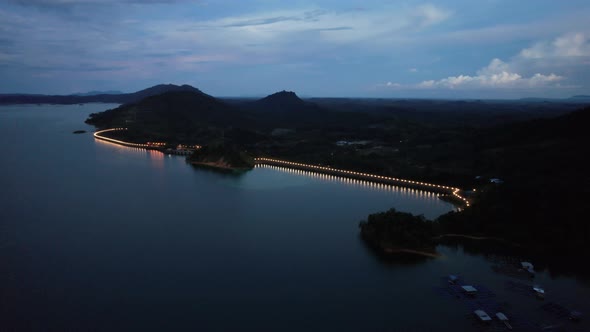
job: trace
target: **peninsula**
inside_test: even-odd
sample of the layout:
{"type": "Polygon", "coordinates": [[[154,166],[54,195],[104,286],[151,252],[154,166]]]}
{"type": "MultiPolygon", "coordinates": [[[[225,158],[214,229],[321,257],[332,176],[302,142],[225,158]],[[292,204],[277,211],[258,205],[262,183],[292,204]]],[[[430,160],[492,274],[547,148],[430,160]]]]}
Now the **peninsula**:
{"type": "Polygon", "coordinates": [[[208,145],[192,153],[187,159],[188,162],[196,166],[211,168],[232,172],[242,172],[252,169],[255,165],[253,157],[247,154],[247,153],[236,148],[222,145],[208,145]]]}

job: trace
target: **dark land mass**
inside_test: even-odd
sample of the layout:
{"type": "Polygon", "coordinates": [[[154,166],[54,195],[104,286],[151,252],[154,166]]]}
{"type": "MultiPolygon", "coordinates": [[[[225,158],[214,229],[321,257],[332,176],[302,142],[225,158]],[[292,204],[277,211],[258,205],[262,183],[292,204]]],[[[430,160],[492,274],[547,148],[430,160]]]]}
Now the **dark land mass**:
{"type": "Polygon", "coordinates": [[[442,216],[436,222],[439,234],[452,233],[501,238],[526,245],[548,255],[567,254],[573,257],[589,253],[590,225],[583,220],[588,217],[589,179],[586,154],[590,122],[590,109],[582,103],[564,102],[524,102],[394,100],[316,98],[302,102],[294,93],[281,92],[259,100],[244,99],[220,100],[194,89],[189,91],[167,92],[91,116],[87,122],[101,128],[124,126],[129,128],[125,139],[139,141],[163,141],[172,143],[228,146],[252,156],[271,157],[441,184],[478,189],[471,194],[472,207],[442,216]],[[490,178],[500,178],[502,183],[490,183],[490,178]]]}
{"type": "Polygon", "coordinates": [[[476,145],[477,149],[473,164],[482,170],[493,171],[502,176],[504,181],[501,185],[481,186],[482,190],[475,196],[471,207],[460,212],[440,216],[439,221],[445,230],[451,233],[485,234],[491,236],[496,236],[520,243],[552,255],[573,254],[584,254],[590,257],[590,248],[587,244],[590,240],[590,224],[584,221],[590,213],[590,206],[586,203],[590,197],[590,175],[588,171],[587,144],[590,140],[590,133],[587,129],[590,124],[590,106],[578,111],[552,119],[543,119],[509,125],[499,130],[489,130],[476,145]]]}
{"type": "Polygon", "coordinates": [[[590,95],[578,95],[570,97],[570,100],[581,100],[590,101],[590,95]]]}
{"type": "MultiPolygon", "coordinates": [[[[551,119],[540,119],[487,129],[472,137],[473,152],[469,154],[454,154],[457,162],[480,172],[499,174],[502,178],[502,184],[490,183],[485,176],[472,183],[478,190],[473,194],[471,206],[458,212],[452,212],[441,216],[432,223],[434,234],[461,234],[468,239],[488,238],[499,239],[508,244],[516,244],[530,249],[530,255],[543,256],[546,260],[570,262],[581,257],[590,257],[590,250],[587,244],[590,240],[590,224],[584,221],[590,213],[590,206],[586,203],[590,197],[590,176],[587,172],[588,166],[586,154],[590,133],[586,128],[590,125],[590,107],[551,119]]],[[[412,248],[416,244],[395,238],[390,228],[381,226],[380,243],[393,243],[412,248]]],[[[397,223],[398,215],[378,214],[382,222],[397,223]]],[[[416,231],[423,232],[416,223],[416,231]]]]}
{"type": "Polygon", "coordinates": [[[114,90],[109,90],[107,91],[93,91],[74,93],[70,95],[73,96],[87,96],[106,95],[113,95],[124,94],[123,92],[114,90]]]}
{"type": "Polygon", "coordinates": [[[422,216],[415,216],[409,213],[400,212],[393,209],[388,211],[369,215],[366,221],[362,221],[359,225],[362,237],[369,245],[380,253],[385,254],[413,253],[424,255],[434,255],[435,251],[436,241],[434,241],[434,230],[433,223],[422,216]]]}

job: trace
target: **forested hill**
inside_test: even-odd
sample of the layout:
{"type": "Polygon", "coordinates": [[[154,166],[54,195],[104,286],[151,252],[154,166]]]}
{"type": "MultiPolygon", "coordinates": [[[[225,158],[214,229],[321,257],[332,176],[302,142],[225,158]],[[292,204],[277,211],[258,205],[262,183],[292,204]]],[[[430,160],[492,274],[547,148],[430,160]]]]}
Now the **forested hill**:
{"type": "Polygon", "coordinates": [[[480,160],[479,165],[494,171],[505,180],[503,184],[484,186],[470,208],[458,213],[452,213],[439,219],[449,232],[481,234],[504,237],[537,249],[547,255],[558,255],[566,253],[572,257],[582,255],[590,257],[590,225],[586,220],[590,212],[590,207],[587,203],[590,198],[590,178],[587,155],[590,133],[587,129],[590,124],[590,106],[573,113],[555,118],[531,121],[498,128],[493,132],[485,134],[485,140],[479,148],[480,160]]]}
{"type": "Polygon", "coordinates": [[[479,162],[486,170],[493,171],[502,176],[521,178],[547,177],[546,181],[562,181],[564,177],[580,177],[579,180],[589,179],[582,166],[586,164],[587,143],[590,139],[590,107],[586,107],[577,111],[551,119],[540,119],[511,124],[494,128],[483,132],[479,138],[473,137],[477,142],[475,146],[479,151],[479,162]]]}
{"type": "Polygon", "coordinates": [[[173,91],[146,98],[136,103],[126,104],[104,112],[91,114],[86,122],[100,128],[115,127],[126,127],[133,131],[142,132],[147,137],[159,137],[169,140],[176,137],[181,141],[190,141],[205,142],[209,136],[219,136],[224,127],[234,125],[246,125],[254,120],[221,101],[200,91],[195,89],[197,91],[173,91]]]}
{"type": "Polygon", "coordinates": [[[281,91],[252,102],[242,104],[243,108],[257,111],[278,113],[293,112],[301,113],[307,111],[315,111],[319,109],[319,107],[313,103],[302,100],[292,91],[281,91]]]}

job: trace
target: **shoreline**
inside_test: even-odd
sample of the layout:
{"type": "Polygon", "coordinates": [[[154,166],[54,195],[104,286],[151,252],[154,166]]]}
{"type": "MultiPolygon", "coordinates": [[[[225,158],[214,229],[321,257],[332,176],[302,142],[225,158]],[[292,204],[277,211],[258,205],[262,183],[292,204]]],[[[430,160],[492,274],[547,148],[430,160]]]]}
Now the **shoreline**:
{"type": "Polygon", "coordinates": [[[510,241],[503,238],[488,236],[478,236],[466,234],[449,233],[447,234],[443,234],[433,237],[433,239],[438,240],[446,238],[458,238],[474,240],[481,241],[494,241],[501,242],[517,247],[526,247],[521,244],[510,241]]]}
{"type": "Polygon", "coordinates": [[[235,167],[227,166],[227,165],[215,162],[204,162],[188,161],[186,162],[192,165],[205,168],[217,170],[228,172],[237,172],[235,173],[244,172],[249,170],[252,168],[239,167],[235,167]]]}
{"type": "Polygon", "coordinates": [[[382,252],[387,255],[398,254],[410,254],[417,255],[425,257],[434,258],[439,258],[443,256],[443,255],[435,251],[431,252],[422,250],[405,248],[395,248],[397,249],[389,248],[381,248],[382,252]]]}
{"type": "MultiPolygon", "coordinates": [[[[447,201],[452,204],[459,207],[463,206],[470,207],[470,202],[463,194],[461,189],[453,187],[417,181],[396,178],[361,172],[352,171],[322,166],[298,163],[294,162],[263,157],[254,157],[254,163],[286,167],[296,169],[301,169],[326,174],[336,175],[341,177],[359,179],[366,181],[416,189],[421,190],[439,193],[444,193],[447,201]]],[[[114,139],[100,134],[113,131],[126,131],[128,128],[112,128],[97,131],[93,134],[95,138],[126,146],[147,149],[154,149],[154,147],[146,144],[135,143],[114,139]]],[[[252,168],[236,168],[211,162],[201,162],[187,161],[193,165],[231,172],[244,172],[252,168]]]]}

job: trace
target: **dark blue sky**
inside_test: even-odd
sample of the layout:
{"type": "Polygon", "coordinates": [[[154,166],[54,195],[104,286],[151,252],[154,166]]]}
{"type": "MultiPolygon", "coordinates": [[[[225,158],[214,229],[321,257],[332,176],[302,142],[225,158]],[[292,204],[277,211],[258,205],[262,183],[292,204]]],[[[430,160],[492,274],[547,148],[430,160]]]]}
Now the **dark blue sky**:
{"type": "Polygon", "coordinates": [[[560,97],[590,93],[590,1],[515,0],[377,1],[328,0],[324,1],[230,0],[187,1],[177,0],[3,0],[0,5],[0,93],[24,92],[33,93],[69,93],[97,90],[135,91],[159,83],[191,84],[214,96],[260,96],[284,89],[306,96],[487,98],[560,97]]]}

